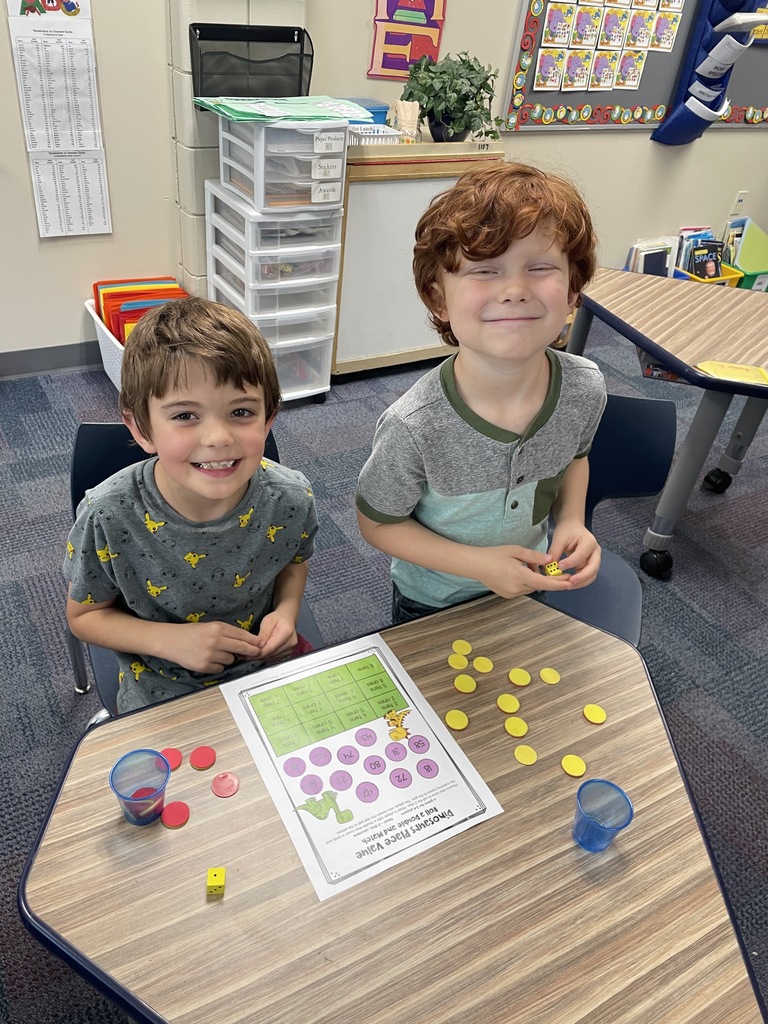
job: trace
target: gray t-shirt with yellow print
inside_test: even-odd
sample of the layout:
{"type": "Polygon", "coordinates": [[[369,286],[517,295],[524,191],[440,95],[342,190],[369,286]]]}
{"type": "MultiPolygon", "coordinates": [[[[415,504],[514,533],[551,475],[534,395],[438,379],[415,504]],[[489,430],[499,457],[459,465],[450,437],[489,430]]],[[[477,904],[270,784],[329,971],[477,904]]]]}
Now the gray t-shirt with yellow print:
{"type": "MultiPolygon", "coordinates": [[[[63,569],[72,600],[83,603],[119,599],[121,605],[141,619],[169,623],[224,621],[257,634],[262,617],[271,610],[275,578],[288,563],[305,561],[312,553],[318,521],[310,483],[302,473],[264,459],[239,506],[230,515],[211,522],[192,522],[177,514],[160,495],[154,480],[155,457],[123,469],[88,492],[78,507],[76,521],[69,534],[63,569]]],[[[140,652],[118,653],[120,680],[117,709],[123,712],[252,672],[261,662],[239,661],[214,679],[140,652]]]]}
{"type": "MultiPolygon", "coordinates": [[[[513,544],[542,551],[547,549],[548,518],[563,476],[573,459],[587,455],[606,402],[605,382],[596,364],[584,358],[550,349],[545,350],[550,363],[550,385],[544,403],[523,437],[484,421],[465,404],[457,392],[453,370],[455,354],[427,373],[383,414],[377,425],[372,453],[361,472],[355,501],[361,512],[376,523],[396,523],[412,517],[433,532],[458,542],[481,546],[513,544]]],[[[404,596],[431,607],[447,607],[488,592],[479,582],[392,559],[391,577],[404,596]]]]}

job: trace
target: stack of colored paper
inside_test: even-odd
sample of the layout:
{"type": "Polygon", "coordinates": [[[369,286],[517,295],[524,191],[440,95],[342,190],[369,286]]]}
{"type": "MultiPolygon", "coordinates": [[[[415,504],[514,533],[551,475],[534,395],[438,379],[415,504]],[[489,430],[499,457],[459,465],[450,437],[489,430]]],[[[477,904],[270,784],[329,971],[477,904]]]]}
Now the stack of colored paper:
{"type": "Polygon", "coordinates": [[[123,344],[138,320],[150,308],[172,300],[187,297],[189,293],[183,290],[175,278],[168,276],[150,278],[105,280],[93,283],[93,294],[95,310],[102,321],[117,340],[123,344]]]}

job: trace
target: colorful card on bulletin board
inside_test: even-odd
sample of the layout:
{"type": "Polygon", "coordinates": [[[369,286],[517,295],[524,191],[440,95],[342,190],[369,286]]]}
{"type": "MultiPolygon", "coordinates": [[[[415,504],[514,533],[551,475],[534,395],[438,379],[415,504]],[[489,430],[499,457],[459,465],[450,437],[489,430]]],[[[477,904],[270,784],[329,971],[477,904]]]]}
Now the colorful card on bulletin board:
{"type": "MultiPolygon", "coordinates": [[[[700,6],[717,0],[588,0],[571,4],[548,0],[524,0],[509,80],[506,125],[512,131],[541,128],[554,129],[588,127],[655,129],[665,120],[700,6]],[[593,51],[588,71],[585,54],[587,50],[593,51]]],[[[751,62],[747,72],[748,86],[737,85],[736,94],[747,88],[752,95],[745,104],[737,94],[722,117],[727,124],[764,124],[768,121],[768,81],[760,65],[756,75],[754,55],[744,56],[743,63],[751,62]]],[[[735,65],[733,80],[738,84],[741,60],[735,65]]]]}
{"type": "Polygon", "coordinates": [[[381,636],[370,636],[271,667],[221,686],[221,690],[316,892],[321,901],[366,880],[502,812],[497,800],[381,636]]]}

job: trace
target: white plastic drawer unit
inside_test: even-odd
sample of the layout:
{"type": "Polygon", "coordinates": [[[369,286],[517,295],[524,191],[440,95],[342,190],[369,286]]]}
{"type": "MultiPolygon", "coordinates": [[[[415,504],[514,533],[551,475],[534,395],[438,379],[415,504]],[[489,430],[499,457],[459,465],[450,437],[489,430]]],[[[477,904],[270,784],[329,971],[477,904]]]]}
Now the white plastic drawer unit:
{"type": "Polygon", "coordinates": [[[233,258],[243,272],[245,283],[247,287],[268,283],[279,283],[311,277],[326,277],[338,275],[339,269],[341,246],[317,247],[276,250],[266,250],[252,253],[246,252],[226,234],[222,234],[216,242],[209,246],[210,251],[223,251],[233,258]]]}
{"type": "Polygon", "coordinates": [[[250,317],[275,314],[310,307],[335,305],[338,283],[338,274],[322,277],[289,278],[276,283],[250,285],[246,283],[243,268],[217,245],[208,251],[208,281],[220,281],[227,285],[236,297],[237,307],[250,317]]]}
{"type": "Polygon", "coordinates": [[[335,245],[341,242],[343,215],[343,209],[316,209],[297,212],[259,212],[232,191],[224,187],[216,180],[207,180],[205,185],[206,222],[212,232],[207,244],[221,244],[221,236],[226,235],[245,251],[272,250],[311,245],[335,245]]]}
{"type": "Polygon", "coordinates": [[[257,209],[330,207],[341,205],[346,162],[347,122],[305,122],[299,129],[294,121],[288,126],[249,122],[234,122],[219,118],[220,172],[222,184],[243,197],[257,209]]]}

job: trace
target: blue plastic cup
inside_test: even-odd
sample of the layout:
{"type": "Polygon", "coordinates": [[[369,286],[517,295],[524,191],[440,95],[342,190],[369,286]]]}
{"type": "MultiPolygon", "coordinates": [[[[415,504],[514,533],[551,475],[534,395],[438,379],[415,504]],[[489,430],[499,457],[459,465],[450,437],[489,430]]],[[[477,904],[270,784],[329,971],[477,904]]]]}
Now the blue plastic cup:
{"type": "Polygon", "coordinates": [[[126,820],[132,824],[141,826],[151,824],[160,817],[164,806],[165,791],[171,772],[169,763],[165,757],[157,751],[149,749],[138,749],[124,755],[114,764],[109,777],[110,785],[118,800],[126,820]]]}
{"type": "Polygon", "coordinates": [[[633,818],[634,812],[633,806],[627,794],[617,785],[609,781],[601,779],[593,779],[582,782],[577,793],[577,805],[573,828],[573,837],[577,844],[589,852],[599,852],[606,849],[620,832],[629,825],[633,818]]]}

